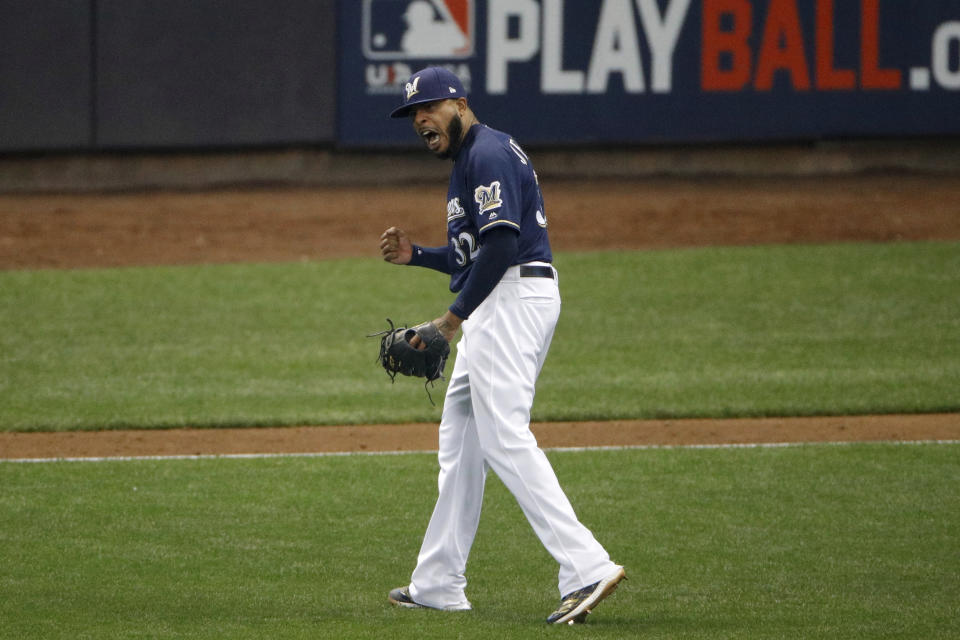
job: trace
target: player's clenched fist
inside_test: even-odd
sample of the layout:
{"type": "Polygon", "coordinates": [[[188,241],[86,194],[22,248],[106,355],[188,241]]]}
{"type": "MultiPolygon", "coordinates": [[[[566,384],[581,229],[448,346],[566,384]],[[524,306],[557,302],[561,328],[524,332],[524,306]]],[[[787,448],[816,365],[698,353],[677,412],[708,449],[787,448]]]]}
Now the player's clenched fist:
{"type": "Polygon", "coordinates": [[[380,249],[384,260],[396,264],[408,264],[412,257],[412,244],[404,231],[396,227],[391,227],[382,234],[380,240],[380,249]]]}

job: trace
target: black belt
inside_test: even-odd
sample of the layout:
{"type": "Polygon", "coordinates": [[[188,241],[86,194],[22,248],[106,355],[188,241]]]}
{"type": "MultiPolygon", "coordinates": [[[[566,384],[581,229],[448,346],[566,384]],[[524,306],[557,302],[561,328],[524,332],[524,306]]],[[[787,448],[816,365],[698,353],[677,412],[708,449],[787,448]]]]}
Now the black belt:
{"type": "Polygon", "coordinates": [[[553,279],[554,277],[554,272],[552,267],[548,266],[540,266],[522,265],[520,268],[520,277],[541,277],[553,279]]]}

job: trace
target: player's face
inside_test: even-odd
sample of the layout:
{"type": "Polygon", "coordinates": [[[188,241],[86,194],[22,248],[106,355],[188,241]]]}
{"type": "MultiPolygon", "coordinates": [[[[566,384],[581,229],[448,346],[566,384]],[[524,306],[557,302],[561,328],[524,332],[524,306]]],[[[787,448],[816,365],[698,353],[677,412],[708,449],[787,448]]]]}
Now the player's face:
{"type": "Polygon", "coordinates": [[[463,135],[462,121],[457,100],[450,99],[431,102],[414,107],[411,112],[411,117],[414,129],[418,136],[423,140],[430,151],[440,158],[448,158],[453,156],[459,148],[463,135]]]}

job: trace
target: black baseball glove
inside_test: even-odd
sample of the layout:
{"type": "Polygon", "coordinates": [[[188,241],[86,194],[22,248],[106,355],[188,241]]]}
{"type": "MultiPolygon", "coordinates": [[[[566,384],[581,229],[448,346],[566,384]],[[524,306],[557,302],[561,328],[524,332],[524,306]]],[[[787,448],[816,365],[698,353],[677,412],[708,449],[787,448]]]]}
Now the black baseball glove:
{"type": "Polygon", "coordinates": [[[390,329],[367,337],[382,336],[378,361],[393,381],[398,374],[423,378],[430,382],[442,377],[445,365],[450,352],[449,343],[431,321],[412,328],[402,327],[396,328],[388,317],[390,329]],[[421,344],[415,347],[409,341],[415,336],[419,336],[421,344]]]}

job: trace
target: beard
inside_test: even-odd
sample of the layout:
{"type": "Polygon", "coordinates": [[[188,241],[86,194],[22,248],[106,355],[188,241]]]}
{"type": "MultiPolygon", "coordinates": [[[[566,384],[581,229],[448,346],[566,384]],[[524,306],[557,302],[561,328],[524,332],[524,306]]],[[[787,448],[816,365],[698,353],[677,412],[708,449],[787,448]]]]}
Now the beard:
{"type": "Polygon", "coordinates": [[[458,113],[454,115],[447,127],[446,133],[449,141],[447,149],[436,154],[440,159],[449,159],[457,155],[461,145],[463,134],[463,127],[462,120],[458,113]]]}

